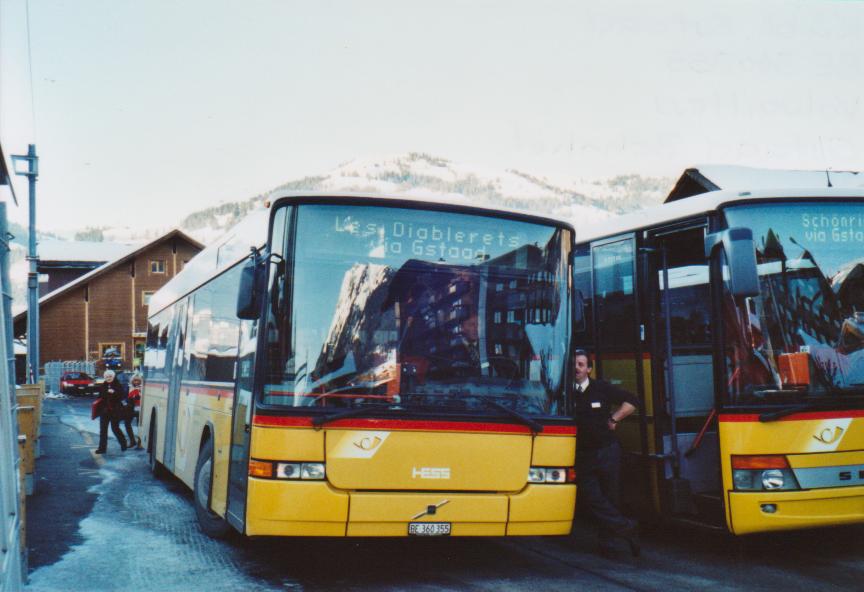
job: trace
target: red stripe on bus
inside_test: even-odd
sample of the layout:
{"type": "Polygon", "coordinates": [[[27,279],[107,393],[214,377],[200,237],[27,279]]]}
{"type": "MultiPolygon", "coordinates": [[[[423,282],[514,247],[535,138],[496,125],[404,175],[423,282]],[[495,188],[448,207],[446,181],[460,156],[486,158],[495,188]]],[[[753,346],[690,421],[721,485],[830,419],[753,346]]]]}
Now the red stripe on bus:
{"type": "Polygon", "coordinates": [[[199,386],[181,386],[181,389],[185,389],[195,395],[216,396],[216,397],[220,396],[226,398],[233,398],[234,390],[218,389],[213,387],[199,386]]]}
{"type": "MultiPolygon", "coordinates": [[[[219,389],[213,387],[199,386],[185,386],[181,384],[180,390],[185,390],[190,393],[196,395],[229,398],[233,398],[234,392],[233,390],[219,389]]],[[[149,384],[145,386],[145,393],[147,389],[163,391],[168,389],[168,385],[159,385],[149,384]]]]}
{"type": "MultiPolygon", "coordinates": [[[[529,434],[530,430],[527,426],[491,423],[417,420],[361,419],[344,419],[328,423],[329,427],[394,430],[425,431],[481,432],[524,434],[529,434]]],[[[252,423],[257,426],[268,427],[312,427],[312,417],[274,416],[255,415],[252,423]]],[[[576,426],[544,426],[542,434],[557,435],[576,435],[576,426]]]]}
{"type": "MultiPolygon", "coordinates": [[[[864,417],[864,410],[838,410],[836,411],[826,411],[802,412],[796,413],[780,418],[774,421],[792,421],[809,420],[838,419],[864,417]]],[[[720,422],[740,423],[749,422],[759,422],[759,414],[722,414],[718,417],[720,422]]]]}

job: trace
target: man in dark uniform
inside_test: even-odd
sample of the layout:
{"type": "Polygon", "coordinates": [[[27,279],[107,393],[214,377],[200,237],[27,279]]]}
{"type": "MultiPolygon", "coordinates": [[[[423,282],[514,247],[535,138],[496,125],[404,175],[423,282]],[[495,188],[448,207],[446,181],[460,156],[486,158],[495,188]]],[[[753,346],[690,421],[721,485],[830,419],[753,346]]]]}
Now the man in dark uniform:
{"type": "Polygon", "coordinates": [[[618,424],[637,409],[638,401],[632,394],[601,380],[590,379],[589,375],[592,370],[592,363],[588,353],[583,350],[577,350],[574,357],[574,418],[578,426],[577,443],[577,453],[578,499],[596,520],[599,527],[599,552],[606,556],[613,552],[612,544],[615,537],[620,537],[628,541],[633,556],[639,556],[640,550],[636,522],[624,516],[618,508],[621,457],[622,449],[614,433],[618,424]]]}

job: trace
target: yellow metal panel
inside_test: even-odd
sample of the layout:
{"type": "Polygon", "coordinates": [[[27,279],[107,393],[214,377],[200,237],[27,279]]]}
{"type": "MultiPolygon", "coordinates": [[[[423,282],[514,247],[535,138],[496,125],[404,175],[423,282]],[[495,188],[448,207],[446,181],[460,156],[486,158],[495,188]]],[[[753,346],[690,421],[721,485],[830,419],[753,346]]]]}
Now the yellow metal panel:
{"type": "Polygon", "coordinates": [[[534,441],[534,445],[532,466],[557,467],[568,467],[573,466],[575,457],[575,449],[576,441],[574,436],[548,436],[538,435],[534,441]]]}
{"type": "Polygon", "coordinates": [[[862,450],[864,446],[864,418],[851,418],[783,420],[763,423],[757,420],[744,422],[728,421],[720,421],[720,436],[724,451],[729,454],[797,454],[862,450]]]}
{"type": "Polygon", "coordinates": [[[343,529],[348,516],[349,498],[347,493],[337,491],[324,481],[306,481],[272,480],[250,478],[248,482],[247,513],[247,525],[256,521],[287,522],[339,522],[343,529]]]}
{"type": "Polygon", "coordinates": [[[330,429],[326,431],[326,457],[328,478],[337,488],[352,489],[368,487],[373,482],[377,488],[392,490],[468,490],[519,491],[525,486],[531,457],[532,440],[529,434],[483,434],[410,432],[330,429]]]}
{"type": "Polygon", "coordinates": [[[310,537],[345,537],[345,523],[290,521],[292,522],[269,520],[262,518],[257,518],[246,522],[246,535],[251,536],[287,536],[310,537]]]}
{"type": "Polygon", "coordinates": [[[572,522],[574,513],[577,487],[572,484],[531,484],[522,492],[510,497],[510,508],[509,519],[511,524],[508,528],[508,534],[512,529],[513,523],[526,522],[554,522],[561,521],[572,522]]]}
{"type": "Polygon", "coordinates": [[[859,464],[864,464],[864,450],[849,452],[828,453],[799,455],[790,455],[787,457],[791,468],[807,468],[826,467],[859,464]]]}
{"type": "MultiPolygon", "coordinates": [[[[864,449],[864,418],[794,419],[760,423],[756,417],[751,421],[719,421],[723,488],[738,501],[737,506],[730,502],[727,506],[727,526],[736,534],[786,528],[808,528],[810,523],[799,526],[780,526],[806,521],[796,518],[791,520],[763,513],[755,501],[756,497],[739,497],[757,495],[760,492],[733,492],[731,455],[746,455],[785,454],[790,461],[795,467],[818,466],[831,466],[835,464],[830,458],[836,454],[824,455],[826,465],[808,464],[818,462],[816,453],[852,452],[864,449]]],[[[826,502],[822,506],[829,507],[828,498],[845,498],[849,491],[860,488],[833,488],[818,491],[814,494],[826,502]]],[[[810,520],[813,526],[840,524],[814,514],[810,520]]],[[[858,508],[860,522],[864,516],[864,504],[858,508]]],[[[819,512],[820,504],[808,505],[815,512],[819,512]]],[[[804,494],[815,492],[786,492],[781,495],[804,494]]]]}
{"type": "Polygon", "coordinates": [[[229,415],[219,413],[213,415],[211,419],[215,431],[213,435],[214,451],[214,456],[212,480],[212,486],[211,509],[220,516],[224,516],[227,509],[227,501],[228,479],[230,456],[231,420],[229,415]]]}
{"type": "Polygon", "coordinates": [[[474,522],[478,523],[489,522],[506,523],[508,508],[508,499],[506,495],[476,494],[455,494],[447,493],[353,493],[351,497],[349,520],[353,523],[361,522],[398,523],[404,527],[403,535],[407,533],[407,523],[412,521],[427,522],[474,522]],[[435,515],[423,514],[429,506],[437,506],[435,515]],[[425,515],[417,517],[420,513],[425,515]]]}
{"type": "Polygon", "coordinates": [[[632,355],[626,356],[622,354],[620,358],[602,357],[603,375],[607,381],[632,393],[637,393],[638,389],[636,371],[636,358],[632,355]]]}
{"type": "Polygon", "coordinates": [[[306,428],[277,428],[254,426],[251,432],[251,457],[264,460],[314,461],[320,462],[324,460],[324,432],[306,428]]]}
{"type": "Polygon", "coordinates": [[[859,523],[864,522],[864,486],[805,491],[763,492],[733,492],[729,494],[733,529],[734,534],[743,534],[768,531],[809,528],[859,523]],[[777,511],[771,515],[761,511],[761,504],[776,504],[777,511]]]}

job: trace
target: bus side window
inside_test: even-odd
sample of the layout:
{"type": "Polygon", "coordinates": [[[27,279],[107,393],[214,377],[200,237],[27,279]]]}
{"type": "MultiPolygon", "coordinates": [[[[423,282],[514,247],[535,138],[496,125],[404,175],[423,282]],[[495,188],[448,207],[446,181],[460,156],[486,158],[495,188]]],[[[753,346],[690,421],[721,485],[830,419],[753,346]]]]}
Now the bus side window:
{"type": "Polygon", "coordinates": [[[575,347],[582,348],[588,348],[593,345],[592,314],[591,254],[589,245],[583,245],[576,248],[574,260],[573,275],[573,291],[575,298],[574,323],[575,347]]]}

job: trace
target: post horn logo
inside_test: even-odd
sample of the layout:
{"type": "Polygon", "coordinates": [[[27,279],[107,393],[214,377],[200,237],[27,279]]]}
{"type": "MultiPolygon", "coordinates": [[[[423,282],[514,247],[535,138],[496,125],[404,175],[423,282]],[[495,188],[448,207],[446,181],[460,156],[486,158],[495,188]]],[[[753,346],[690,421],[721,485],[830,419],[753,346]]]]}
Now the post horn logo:
{"type": "Polygon", "coordinates": [[[366,451],[370,451],[374,449],[382,443],[383,439],[377,436],[371,437],[366,436],[353,443],[354,445],[362,450],[366,451]]]}
{"type": "Polygon", "coordinates": [[[833,444],[839,439],[844,432],[844,429],[838,426],[834,426],[832,434],[832,428],[825,428],[820,432],[812,437],[825,444],[833,444]]]}

